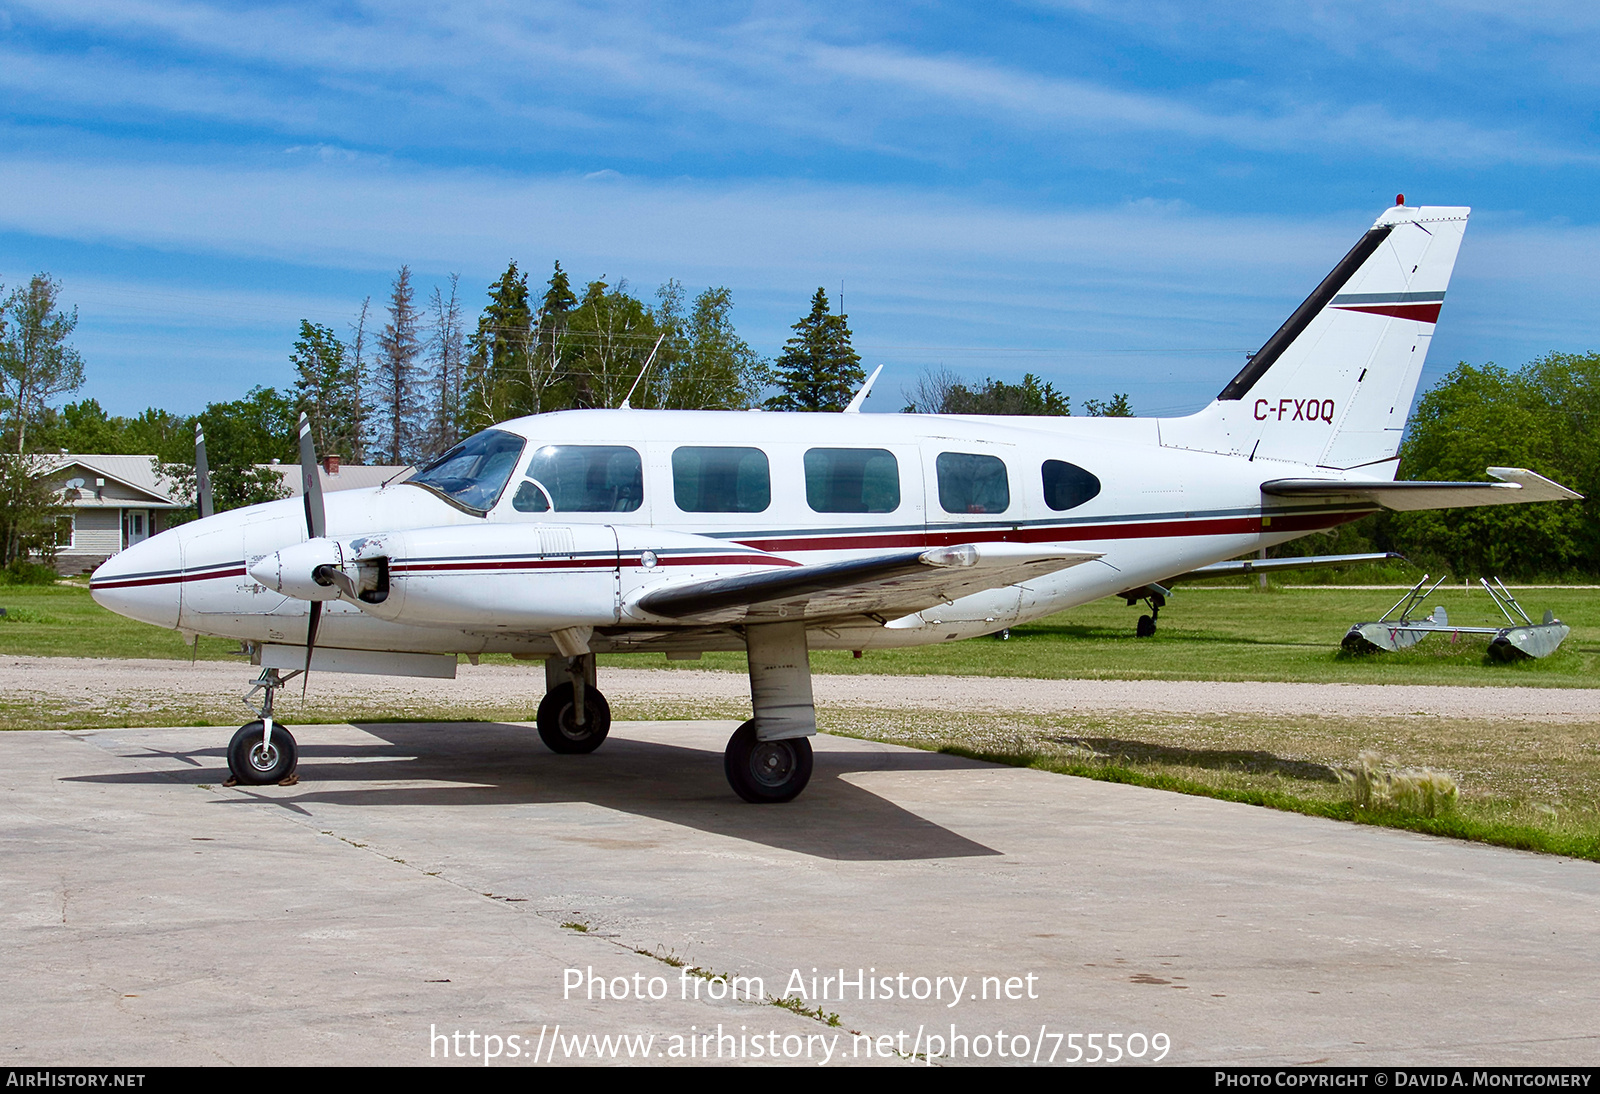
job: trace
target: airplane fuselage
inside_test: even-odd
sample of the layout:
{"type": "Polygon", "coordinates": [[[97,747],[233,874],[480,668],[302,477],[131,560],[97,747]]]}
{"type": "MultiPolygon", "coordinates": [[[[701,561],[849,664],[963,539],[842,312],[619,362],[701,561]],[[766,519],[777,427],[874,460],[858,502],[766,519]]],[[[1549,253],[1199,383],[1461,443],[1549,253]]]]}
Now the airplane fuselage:
{"type": "MultiPolygon", "coordinates": [[[[576,618],[595,626],[592,649],[687,651],[745,648],[736,630],[653,619],[633,606],[643,592],[667,582],[862,557],[896,549],[991,543],[1056,545],[1100,555],[1098,560],[894,619],[836,618],[810,625],[810,648],[869,649],[951,641],[991,632],[1355,519],[1373,506],[1319,499],[1295,502],[1262,497],[1263,481],[1329,470],[1162,446],[1160,419],[1034,418],[739,412],[569,411],[500,424],[504,481],[426,486],[406,482],[326,495],[327,538],[389,537],[385,596],[374,604],[328,599],[318,644],[353,649],[447,653],[554,653],[549,632],[576,618]]],[[[290,499],[224,513],[170,530],[116,556],[95,576],[95,597],[118,612],[187,632],[258,642],[304,643],[308,601],[270,588],[249,573],[263,558],[308,540],[302,503],[290,499]]]]}

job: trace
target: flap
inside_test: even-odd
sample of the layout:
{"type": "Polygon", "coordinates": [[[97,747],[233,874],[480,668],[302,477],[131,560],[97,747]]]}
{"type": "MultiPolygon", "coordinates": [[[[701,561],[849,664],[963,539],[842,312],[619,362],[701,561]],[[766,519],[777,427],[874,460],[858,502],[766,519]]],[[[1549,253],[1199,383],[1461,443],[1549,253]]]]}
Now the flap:
{"type": "Polygon", "coordinates": [[[815,620],[855,615],[903,616],[983,590],[1004,587],[1101,557],[1096,553],[1008,543],[983,543],[884,553],[863,558],[702,580],[669,581],[642,591],[629,606],[630,613],[709,623],[727,623],[789,619],[815,620]]]}

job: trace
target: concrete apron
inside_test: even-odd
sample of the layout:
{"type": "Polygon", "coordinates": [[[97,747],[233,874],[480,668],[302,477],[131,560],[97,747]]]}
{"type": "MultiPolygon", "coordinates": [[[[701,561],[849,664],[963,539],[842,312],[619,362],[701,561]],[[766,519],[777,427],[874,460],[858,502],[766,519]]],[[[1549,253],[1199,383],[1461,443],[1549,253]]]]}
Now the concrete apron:
{"type": "Polygon", "coordinates": [[[6,956],[0,1052],[10,1064],[483,1062],[484,1034],[499,1038],[499,1066],[555,1061],[593,1061],[600,1035],[653,1035],[650,1062],[768,1062],[900,1062],[934,1048],[937,1063],[1032,1061],[1142,1048],[1163,1033],[1170,1063],[1594,1063],[1600,954],[1592,944],[1600,866],[821,736],[811,787],[789,806],[746,806],[725,785],[720,752],[735,722],[621,723],[593,756],[553,756],[526,724],[378,724],[300,728],[300,785],[222,790],[226,728],[0,734],[0,949],[6,956]],[[840,1016],[837,1028],[764,1003],[709,998],[718,987],[659,958],[761,980],[762,992],[840,1016]]]}

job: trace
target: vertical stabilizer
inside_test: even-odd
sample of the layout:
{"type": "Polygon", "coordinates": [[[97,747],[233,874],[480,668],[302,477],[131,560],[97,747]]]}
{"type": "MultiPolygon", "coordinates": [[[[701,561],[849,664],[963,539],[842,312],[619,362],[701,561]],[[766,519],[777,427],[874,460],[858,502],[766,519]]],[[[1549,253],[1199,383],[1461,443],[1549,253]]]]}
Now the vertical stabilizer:
{"type": "Polygon", "coordinates": [[[1401,436],[1470,212],[1466,207],[1397,207],[1384,214],[1205,410],[1189,417],[1160,422],[1163,445],[1343,469],[1363,467],[1391,479],[1401,436]]]}

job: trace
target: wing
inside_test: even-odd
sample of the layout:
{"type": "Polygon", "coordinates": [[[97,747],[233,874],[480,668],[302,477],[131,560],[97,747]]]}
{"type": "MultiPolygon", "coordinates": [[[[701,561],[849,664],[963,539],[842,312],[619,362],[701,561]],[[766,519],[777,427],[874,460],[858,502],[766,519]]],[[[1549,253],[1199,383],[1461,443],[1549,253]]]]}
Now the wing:
{"type": "Polygon", "coordinates": [[[1527,469],[1490,467],[1487,474],[1502,481],[1493,483],[1408,481],[1364,482],[1315,479],[1282,479],[1265,482],[1261,487],[1262,493],[1273,497],[1365,500],[1392,510],[1409,511],[1521,503],[1555,500],[1579,500],[1581,495],[1527,469]]]}
{"type": "Polygon", "coordinates": [[[727,623],[802,619],[806,621],[861,615],[896,618],[987,589],[999,588],[1099,558],[1100,554],[1017,544],[987,543],[885,553],[865,558],[695,581],[674,582],[644,590],[631,604],[632,612],[695,623],[727,623]]]}

